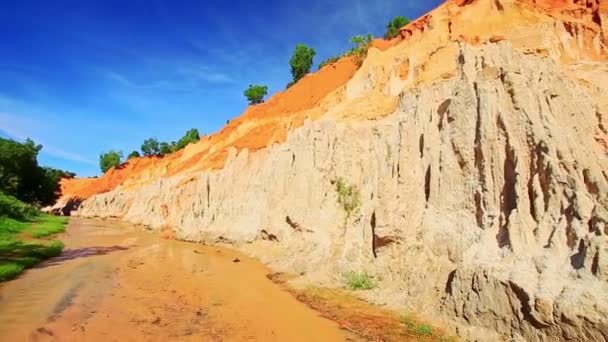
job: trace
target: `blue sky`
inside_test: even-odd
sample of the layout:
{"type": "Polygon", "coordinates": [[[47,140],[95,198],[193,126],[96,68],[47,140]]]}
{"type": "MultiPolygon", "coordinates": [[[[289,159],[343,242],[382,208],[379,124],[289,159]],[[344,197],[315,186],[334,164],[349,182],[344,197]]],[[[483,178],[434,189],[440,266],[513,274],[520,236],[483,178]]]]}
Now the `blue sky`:
{"type": "Polygon", "coordinates": [[[160,0],[40,1],[2,1],[0,14],[0,136],[23,140],[28,136],[44,146],[39,159],[41,164],[76,172],[80,176],[99,175],[98,158],[101,151],[120,149],[126,154],[140,147],[142,141],[151,135],[166,141],[178,140],[186,130],[195,127],[203,134],[217,131],[230,119],[239,115],[248,106],[242,92],[250,84],[267,84],[271,94],[284,88],[291,78],[288,61],[295,44],[304,43],[316,48],[315,64],[348,48],[350,36],[371,32],[376,36],[382,36],[386,22],[398,14],[414,19],[440,4],[442,0],[387,0],[227,1],[223,0],[181,1],[160,0]]]}

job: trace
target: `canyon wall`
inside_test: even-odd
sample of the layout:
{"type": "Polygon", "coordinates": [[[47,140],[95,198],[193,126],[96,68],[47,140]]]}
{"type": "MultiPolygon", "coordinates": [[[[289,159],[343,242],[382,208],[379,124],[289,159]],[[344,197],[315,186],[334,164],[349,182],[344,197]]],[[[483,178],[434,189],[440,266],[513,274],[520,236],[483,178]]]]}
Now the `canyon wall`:
{"type": "MultiPolygon", "coordinates": [[[[330,89],[312,107],[300,106],[288,120],[277,118],[286,132],[281,138],[268,132],[264,147],[223,144],[221,164],[205,162],[217,145],[205,141],[121,181],[110,189],[78,199],[76,216],[120,218],[189,241],[230,244],[260,258],[276,269],[302,274],[300,281],[337,287],[345,270],[366,271],[380,281],[376,288],[364,294],[370,301],[444,321],[466,339],[553,340],[608,340],[608,65],[606,61],[605,14],[598,1],[476,1],[450,1],[401,30],[402,36],[382,49],[372,48],[361,68],[330,89]],[[338,182],[356,187],[359,205],[349,213],[339,203],[338,182]]],[[[242,141],[269,121],[248,130],[239,125],[230,141],[242,141]]],[[[66,193],[60,204],[79,197],[77,192],[66,193]]]]}

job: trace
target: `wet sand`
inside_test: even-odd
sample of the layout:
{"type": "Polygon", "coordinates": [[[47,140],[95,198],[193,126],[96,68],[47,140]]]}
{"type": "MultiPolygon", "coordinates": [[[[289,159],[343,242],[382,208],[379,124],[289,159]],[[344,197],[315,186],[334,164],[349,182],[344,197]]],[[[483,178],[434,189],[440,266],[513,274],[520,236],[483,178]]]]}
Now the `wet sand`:
{"type": "Polygon", "coordinates": [[[163,239],[158,236],[118,222],[72,218],[65,234],[59,238],[67,245],[63,254],[27,271],[19,278],[0,285],[0,340],[5,341],[241,341],[346,341],[359,339],[296,299],[282,287],[267,278],[270,271],[260,263],[231,250],[163,239]]]}

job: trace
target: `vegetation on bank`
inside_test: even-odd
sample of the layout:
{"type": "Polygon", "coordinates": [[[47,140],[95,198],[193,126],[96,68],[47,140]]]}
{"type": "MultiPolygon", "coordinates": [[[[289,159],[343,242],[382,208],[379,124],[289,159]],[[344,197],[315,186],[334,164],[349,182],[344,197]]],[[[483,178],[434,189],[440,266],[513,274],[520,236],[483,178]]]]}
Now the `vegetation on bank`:
{"type": "Polygon", "coordinates": [[[370,290],[376,287],[376,283],[372,276],[364,272],[358,272],[352,271],[344,274],[343,276],[345,285],[347,289],[355,291],[362,290],[370,290]]]}
{"type": "MultiPolygon", "coordinates": [[[[42,167],[38,165],[37,157],[43,147],[32,140],[27,138],[24,144],[11,139],[0,138],[0,192],[10,196],[14,197],[23,202],[30,203],[41,206],[53,204],[59,195],[59,182],[61,178],[68,177],[74,177],[75,174],[48,167],[42,167]]],[[[12,203],[5,203],[6,206],[12,203]]]]}
{"type": "Polygon", "coordinates": [[[397,37],[400,33],[400,29],[410,23],[409,19],[406,18],[402,16],[397,16],[391,21],[387,24],[387,28],[385,33],[384,36],[385,39],[391,39],[397,37]]]}
{"type": "Polygon", "coordinates": [[[185,133],[184,136],[177,141],[167,142],[160,142],[156,137],[152,137],[145,139],[140,148],[141,150],[141,154],[137,151],[133,151],[128,155],[126,160],[124,160],[122,151],[114,150],[100,154],[99,165],[102,173],[105,173],[112,168],[120,167],[125,161],[142,156],[151,157],[149,156],[163,157],[166,155],[176,152],[184,148],[189,144],[198,142],[200,139],[199,131],[193,127],[185,133]]]}
{"type": "Polygon", "coordinates": [[[42,238],[48,238],[64,231],[67,219],[63,217],[58,217],[41,213],[33,206],[22,202],[12,196],[0,193],[0,281],[11,279],[17,276],[24,270],[35,265],[44,260],[61,254],[64,246],[60,241],[40,240],[42,238]]]}

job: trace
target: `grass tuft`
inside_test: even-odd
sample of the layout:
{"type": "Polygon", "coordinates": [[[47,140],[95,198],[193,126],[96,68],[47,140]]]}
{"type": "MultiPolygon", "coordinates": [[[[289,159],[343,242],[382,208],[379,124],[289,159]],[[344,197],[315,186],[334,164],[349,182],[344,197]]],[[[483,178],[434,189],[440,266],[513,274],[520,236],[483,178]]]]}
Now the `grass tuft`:
{"type": "Polygon", "coordinates": [[[348,289],[353,290],[368,290],[373,289],[376,285],[375,281],[374,281],[373,277],[364,272],[356,272],[352,271],[354,272],[349,272],[344,275],[344,281],[348,289]]]}
{"type": "Polygon", "coordinates": [[[418,325],[415,330],[416,336],[420,337],[431,336],[433,335],[433,331],[431,327],[425,324],[420,324],[422,325],[418,325]]]}
{"type": "Polygon", "coordinates": [[[22,272],[25,267],[21,264],[16,262],[10,262],[6,263],[0,264],[0,281],[3,281],[8,280],[14,278],[22,272]]]}
{"type": "Polygon", "coordinates": [[[65,224],[67,223],[67,219],[64,217],[48,215],[49,214],[42,214],[34,219],[34,226],[30,232],[31,236],[36,238],[40,238],[49,236],[64,232],[65,230],[65,224]]]}

